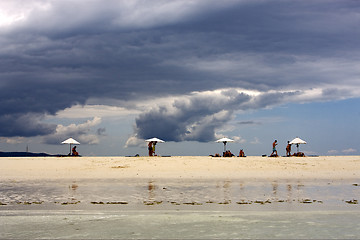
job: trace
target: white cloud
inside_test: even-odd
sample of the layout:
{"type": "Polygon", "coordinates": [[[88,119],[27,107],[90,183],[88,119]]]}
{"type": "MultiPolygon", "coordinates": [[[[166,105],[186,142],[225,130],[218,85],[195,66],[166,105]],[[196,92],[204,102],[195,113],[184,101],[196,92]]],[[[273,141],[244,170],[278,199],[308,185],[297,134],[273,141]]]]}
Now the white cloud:
{"type": "Polygon", "coordinates": [[[333,155],[335,155],[339,153],[339,151],[337,150],[330,150],[329,149],[328,154],[333,155]]]}
{"type": "Polygon", "coordinates": [[[77,124],[71,124],[67,126],[61,125],[61,124],[57,126],[56,131],[56,133],[61,134],[69,134],[77,132],[85,132],[89,130],[89,128],[98,125],[100,122],[101,124],[101,118],[97,117],[94,117],[93,120],[89,120],[84,123],[76,125],[77,124]]]}
{"type": "Polygon", "coordinates": [[[348,148],[350,149],[345,149],[341,151],[344,153],[349,154],[357,152],[357,150],[352,148],[348,148]]]}
{"type": "Polygon", "coordinates": [[[4,11],[5,10],[0,10],[0,27],[5,26],[7,26],[19,21],[23,20],[25,18],[24,13],[20,13],[10,14],[4,11]]]}
{"type": "Polygon", "coordinates": [[[101,122],[101,118],[97,117],[95,117],[91,120],[89,120],[84,123],[78,124],[72,124],[65,126],[61,124],[60,124],[56,127],[56,131],[54,134],[46,136],[43,138],[45,143],[53,144],[57,144],[62,141],[70,137],[76,138],[78,140],[83,144],[98,144],[99,142],[99,135],[91,133],[92,128],[98,126],[101,122]]]}
{"type": "Polygon", "coordinates": [[[125,145],[125,148],[132,147],[141,147],[145,148],[146,146],[146,142],[145,144],[144,139],[139,139],[136,134],[133,136],[129,137],[125,145]]]}
{"type": "Polygon", "coordinates": [[[82,143],[88,144],[92,145],[90,144],[98,144],[100,142],[99,137],[98,135],[92,134],[82,134],[78,136],[78,140],[82,143]]]}
{"type": "MultiPolygon", "coordinates": [[[[357,152],[357,150],[352,148],[348,148],[348,149],[341,150],[341,152],[347,154],[351,154],[357,152]]],[[[336,150],[330,150],[329,149],[328,154],[331,154],[336,155],[340,153],[340,151],[336,150]]]]}
{"type": "Polygon", "coordinates": [[[45,11],[49,9],[51,5],[50,4],[50,0],[30,0],[26,1],[22,0],[5,0],[0,2],[0,27],[6,27],[26,21],[31,14],[38,11],[45,11]]]}
{"type": "Polygon", "coordinates": [[[75,105],[73,106],[65,109],[58,112],[57,112],[55,116],[50,115],[46,117],[50,119],[53,118],[72,118],[74,119],[79,118],[77,119],[84,118],[92,118],[96,116],[101,118],[108,117],[127,117],[141,113],[141,111],[139,110],[133,109],[129,109],[122,107],[117,106],[101,105],[75,105]]]}
{"type": "Polygon", "coordinates": [[[237,143],[238,143],[242,144],[246,142],[247,141],[240,136],[234,136],[230,139],[232,139],[237,143]]]}

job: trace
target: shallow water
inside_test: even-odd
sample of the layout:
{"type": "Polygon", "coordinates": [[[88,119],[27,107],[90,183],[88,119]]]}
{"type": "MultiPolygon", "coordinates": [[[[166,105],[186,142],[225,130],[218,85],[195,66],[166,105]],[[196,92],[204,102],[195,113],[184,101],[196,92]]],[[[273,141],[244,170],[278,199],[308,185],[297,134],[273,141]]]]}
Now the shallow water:
{"type": "Polygon", "coordinates": [[[264,238],[269,239],[273,238],[296,239],[302,238],[307,239],[311,238],[316,239],[344,238],[355,239],[360,238],[360,224],[358,212],[336,211],[304,211],[196,211],[125,211],[119,212],[109,211],[54,211],[48,212],[24,210],[20,211],[1,211],[0,237],[6,239],[24,238],[29,239],[54,239],[58,238],[65,239],[143,239],[216,239],[264,238]]]}
{"type": "Polygon", "coordinates": [[[360,195],[360,185],[354,180],[339,181],[321,180],[314,181],[294,180],[261,181],[245,180],[157,179],[127,179],[115,180],[81,179],[76,181],[70,180],[42,181],[6,181],[0,183],[0,238],[5,239],[61,239],[130,239],[191,239],[284,238],[313,238],[317,239],[342,238],[360,238],[360,212],[358,202],[360,195]]]}
{"type": "Polygon", "coordinates": [[[73,180],[40,181],[6,181],[0,183],[0,203],[3,210],[18,209],[25,205],[27,210],[31,204],[34,209],[36,205],[41,209],[48,208],[53,209],[60,205],[72,205],[76,204],[79,209],[92,209],[96,205],[108,204],[121,205],[128,208],[137,209],[142,206],[159,205],[166,207],[185,205],[194,205],[212,208],[216,205],[224,205],[228,208],[243,208],[247,205],[269,205],[282,209],[293,210],[304,204],[310,205],[317,209],[336,210],[352,205],[357,205],[357,201],[360,195],[360,185],[355,181],[329,181],[325,180],[311,181],[290,180],[272,181],[230,180],[194,180],[186,179],[182,180],[166,179],[157,180],[139,179],[104,180],[92,179],[73,180]]]}

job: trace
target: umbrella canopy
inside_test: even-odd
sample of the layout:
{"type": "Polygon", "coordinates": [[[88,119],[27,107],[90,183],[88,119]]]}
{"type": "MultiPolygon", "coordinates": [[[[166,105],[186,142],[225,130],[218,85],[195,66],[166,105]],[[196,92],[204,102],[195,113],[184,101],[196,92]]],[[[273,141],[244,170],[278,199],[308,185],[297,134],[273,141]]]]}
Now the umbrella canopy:
{"type": "Polygon", "coordinates": [[[307,142],[297,137],[291,141],[290,144],[296,144],[297,146],[297,152],[299,152],[299,144],[306,144],[307,142]]]}
{"type": "Polygon", "coordinates": [[[70,149],[69,156],[71,154],[71,150],[72,144],[81,144],[79,142],[72,138],[68,138],[68,139],[62,142],[62,144],[69,144],[70,145],[70,149]]]}
{"type": "Polygon", "coordinates": [[[160,143],[166,142],[162,140],[157,138],[153,138],[145,140],[147,142],[162,142],[160,143]]]}
{"type": "Polygon", "coordinates": [[[79,142],[72,138],[68,138],[68,139],[62,142],[62,144],[81,144],[79,142]]]}
{"type": "Polygon", "coordinates": [[[222,138],[216,141],[217,142],[222,142],[224,145],[224,152],[226,152],[226,143],[229,142],[234,142],[234,140],[227,138],[222,138]]]}
{"type": "Polygon", "coordinates": [[[222,138],[216,141],[217,142],[233,142],[234,140],[227,138],[222,138]]]}
{"type": "Polygon", "coordinates": [[[291,141],[290,144],[306,144],[306,141],[303,140],[297,137],[291,141]]]}

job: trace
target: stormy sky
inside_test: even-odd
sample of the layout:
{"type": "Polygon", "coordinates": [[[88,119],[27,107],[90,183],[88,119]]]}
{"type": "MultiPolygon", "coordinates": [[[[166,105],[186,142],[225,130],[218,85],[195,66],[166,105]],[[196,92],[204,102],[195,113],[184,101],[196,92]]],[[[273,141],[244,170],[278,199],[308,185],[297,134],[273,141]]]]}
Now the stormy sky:
{"type": "MultiPolygon", "coordinates": [[[[360,49],[359,42],[360,2],[348,0],[291,1],[233,0],[226,1],[198,0],[147,0],[88,0],[84,1],[50,0],[5,0],[0,3],[0,144],[2,152],[29,143],[39,151],[52,148],[55,153],[63,150],[57,144],[69,137],[77,138],[83,145],[83,154],[104,154],[125,155],[143,151],[145,138],[157,137],[169,142],[168,150],[181,144],[190,151],[182,155],[213,152],[214,146],[208,143],[225,136],[234,138],[238,144],[245,145],[255,155],[271,147],[252,147],[261,144],[270,145],[273,138],[288,140],[300,135],[314,143],[306,147],[310,154],[357,154],[359,142],[353,135],[359,132],[358,122],[360,113],[357,103],[360,103],[360,49]],[[333,136],[349,141],[340,146],[335,142],[321,143],[321,137],[327,138],[334,129],[333,136]],[[295,115],[306,125],[295,129],[291,123],[295,115]],[[197,147],[190,149],[188,142],[197,147]],[[329,123],[328,114],[334,119],[329,123]],[[287,112],[280,109],[289,108],[287,112]]],[[[173,148],[178,156],[181,150],[173,148]]]]}

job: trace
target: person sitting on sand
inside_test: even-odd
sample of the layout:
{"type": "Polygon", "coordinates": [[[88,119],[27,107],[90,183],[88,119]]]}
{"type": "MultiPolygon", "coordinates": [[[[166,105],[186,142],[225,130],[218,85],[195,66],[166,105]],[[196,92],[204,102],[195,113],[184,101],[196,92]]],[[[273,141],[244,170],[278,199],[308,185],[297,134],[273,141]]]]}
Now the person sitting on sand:
{"type": "Polygon", "coordinates": [[[226,150],[228,151],[224,152],[223,156],[226,157],[230,157],[234,156],[231,152],[230,150],[226,150]]]}
{"type": "Polygon", "coordinates": [[[245,155],[243,149],[240,149],[239,156],[240,157],[245,157],[245,155]]]}
{"type": "Polygon", "coordinates": [[[291,156],[291,145],[289,140],[288,143],[286,147],[286,156],[289,157],[291,156]]]}
{"type": "Polygon", "coordinates": [[[78,156],[78,152],[76,151],[76,147],[75,145],[72,149],[72,156],[78,156]]]}

